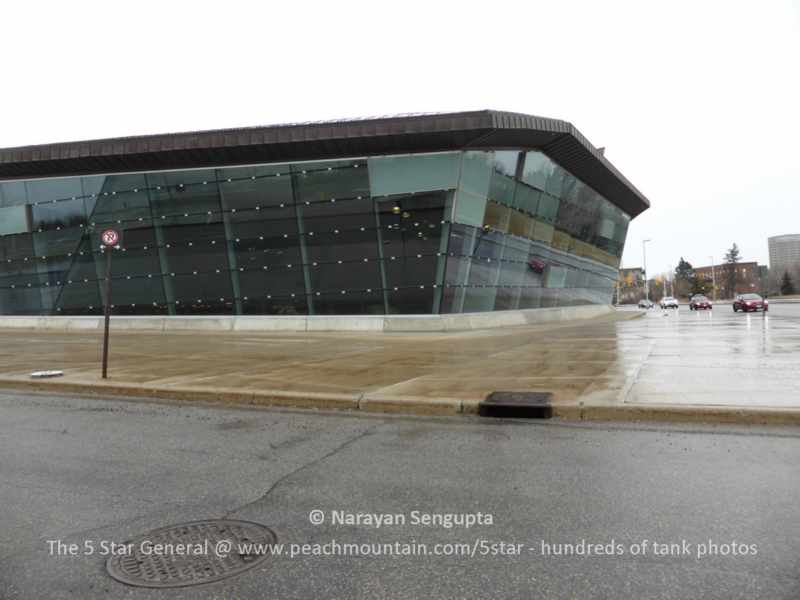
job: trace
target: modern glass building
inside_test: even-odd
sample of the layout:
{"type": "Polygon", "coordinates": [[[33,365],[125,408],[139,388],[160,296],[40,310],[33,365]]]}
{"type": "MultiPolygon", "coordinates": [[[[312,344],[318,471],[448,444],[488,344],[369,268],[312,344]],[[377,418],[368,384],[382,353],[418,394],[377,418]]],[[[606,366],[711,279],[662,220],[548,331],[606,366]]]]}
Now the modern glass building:
{"type": "Polygon", "coordinates": [[[56,144],[0,150],[0,315],[97,315],[103,312],[105,264],[98,233],[109,227],[122,231],[122,243],[113,260],[114,314],[165,315],[203,314],[258,315],[439,314],[610,303],[629,221],[650,204],[570,123],[497,111],[480,111],[289,125],[56,144]]]}

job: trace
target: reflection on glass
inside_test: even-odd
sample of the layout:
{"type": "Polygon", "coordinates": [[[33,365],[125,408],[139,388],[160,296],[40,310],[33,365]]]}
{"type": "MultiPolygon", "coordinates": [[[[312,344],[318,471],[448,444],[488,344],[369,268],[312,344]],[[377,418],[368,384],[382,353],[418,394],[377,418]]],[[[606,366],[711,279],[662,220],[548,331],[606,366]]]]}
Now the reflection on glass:
{"type": "Polygon", "coordinates": [[[103,257],[99,250],[98,232],[111,225],[123,231],[123,247],[114,262],[115,314],[250,314],[254,315],[341,314],[422,314],[501,310],[609,302],[630,217],[539,151],[500,150],[478,150],[321,161],[0,182],[0,314],[102,314],[103,257]]]}
{"type": "Polygon", "coordinates": [[[409,196],[398,196],[378,203],[381,249],[385,274],[387,314],[423,314],[432,312],[436,294],[440,293],[440,289],[434,287],[438,262],[445,258],[438,256],[446,196],[442,193],[409,196]]]}
{"type": "Polygon", "coordinates": [[[30,207],[22,205],[20,206],[12,206],[0,208],[0,235],[7,235],[30,232],[31,227],[30,207]]]}
{"type": "Polygon", "coordinates": [[[447,153],[377,157],[369,159],[369,169],[370,183],[373,196],[382,196],[396,194],[454,189],[458,183],[461,154],[457,152],[447,153]]]}

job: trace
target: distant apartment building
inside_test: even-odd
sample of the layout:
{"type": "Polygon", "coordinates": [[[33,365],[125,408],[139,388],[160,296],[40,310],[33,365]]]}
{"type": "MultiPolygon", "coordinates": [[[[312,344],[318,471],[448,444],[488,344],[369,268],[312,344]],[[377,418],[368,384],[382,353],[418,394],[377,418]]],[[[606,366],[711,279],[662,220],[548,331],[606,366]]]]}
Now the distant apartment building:
{"type": "Polygon", "coordinates": [[[770,271],[773,277],[780,279],[787,272],[793,277],[800,275],[800,234],[791,234],[785,235],[775,236],[768,238],[768,244],[770,264],[770,271]]]}
{"type": "Polygon", "coordinates": [[[763,271],[756,261],[736,263],[736,280],[735,291],[726,290],[731,265],[725,263],[711,266],[694,267],[695,277],[708,283],[708,289],[713,289],[712,285],[716,280],[717,295],[721,297],[744,293],[758,293],[761,289],[761,278],[763,271]]]}

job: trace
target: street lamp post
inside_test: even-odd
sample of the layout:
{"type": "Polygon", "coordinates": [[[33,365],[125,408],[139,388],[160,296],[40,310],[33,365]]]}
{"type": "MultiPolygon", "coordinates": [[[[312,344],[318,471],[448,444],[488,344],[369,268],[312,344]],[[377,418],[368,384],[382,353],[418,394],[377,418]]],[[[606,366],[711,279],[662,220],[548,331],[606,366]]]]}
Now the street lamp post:
{"type": "Polygon", "coordinates": [[[713,256],[710,256],[711,261],[712,277],[712,284],[714,299],[715,303],[717,300],[717,289],[716,282],[713,256]]]}
{"type": "Polygon", "coordinates": [[[674,268],[670,264],[669,271],[670,295],[675,298],[677,297],[675,290],[675,285],[676,273],[674,268]]]}
{"type": "Polygon", "coordinates": [[[668,273],[668,277],[670,294],[671,297],[675,297],[674,284],[674,271],[670,265],[668,273]]]}
{"type": "Polygon", "coordinates": [[[648,274],[646,264],[646,243],[651,241],[650,239],[646,239],[642,241],[643,251],[643,267],[645,278],[645,287],[646,299],[649,303],[649,287],[648,274]]]}

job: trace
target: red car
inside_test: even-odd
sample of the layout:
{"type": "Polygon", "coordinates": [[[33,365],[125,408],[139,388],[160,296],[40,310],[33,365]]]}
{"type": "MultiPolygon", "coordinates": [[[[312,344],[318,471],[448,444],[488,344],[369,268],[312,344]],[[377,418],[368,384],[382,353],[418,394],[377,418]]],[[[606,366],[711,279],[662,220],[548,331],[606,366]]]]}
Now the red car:
{"type": "Polygon", "coordinates": [[[547,265],[542,261],[536,258],[531,257],[528,262],[528,266],[535,272],[541,274],[543,273],[547,265]]]}
{"type": "Polygon", "coordinates": [[[752,293],[737,295],[733,303],[733,309],[735,313],[741,310],[745,312],[752,311],[757,311],[761,310],[765,312],[768,311],[768,301],[762,298],[760,295],[752,293]]]}
{"type": "Polygon", "coordinates": [[[711,301],[707,297],[700,295],[696,295],[691,298],[689,306],[690,310],[704,310],[713,308],[711,301]]]}

